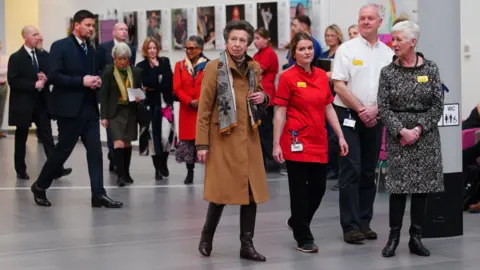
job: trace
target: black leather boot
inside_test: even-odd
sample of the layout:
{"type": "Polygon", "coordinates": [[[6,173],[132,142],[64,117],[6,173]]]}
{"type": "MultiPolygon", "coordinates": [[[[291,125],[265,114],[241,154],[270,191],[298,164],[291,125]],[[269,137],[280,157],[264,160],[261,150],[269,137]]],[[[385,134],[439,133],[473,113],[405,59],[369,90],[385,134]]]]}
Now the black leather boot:
{"type": "Polygon", "coordinates": [[[214,235],[222,214],[225,205],[218,205],[213,203],[209,203],[207,212],[206,219],[202,232],[200,241],[198,249],[201,254],[206,257],[210,256],[212,249],[213,243],[213,239],[214,235]]]}
{"type": "Polygon", "coordinates": [[[125,162],[125,149],[123,148],[115,148],[114,151],[114,158],[116,170],[117,177],[117,185],[120,187],[124,187],[126,184],[125,162]]]}
{"type": "Polygon", "coordinates": [[[240,209],[240,243],[241,241],[240,257],[243,259],[255,261],[266,261],[266,258],[255,250],[253,243],[257,207],[256,203],[252,202],[248,205],[242,205],[240,209]]]}
{"type": "Polygon", "coordinates": [[[152,160],[155,170],[155,180],[163,180],[163,177],[161,173],[160,172],[159,157],[158,155],[154,155],[152,156],[152,160]]]}
{"type": "Polygon", "coordinates": [[[411,204],[411,226],[409,231],[410,235],[410,240],[408,244],[411,253],[420,256],[426,257],[430,256],[429,250],[423,246],[421,239],[422,231],[422,226],[424,218],[427,198],[425,194],[413,194],[411,204]]]}
{"type": "Polygon", "coordinates": [[[189,185],[193,183],[194,177],[194,172],[195,164],[186,164],[187,170],[187,175],[184,181],[184,184],[189,185]]]}
{"type": "Polygon", "coordinates": [[[168,177],[169,175],[168,162],[168,158],[170,153],[168,152],[164,152],[159,155],[160,157],[159,166],[160,164],[159,170],[160,168],[160,172],[163,176],[164,177],[168,177]]]}
{"type": "Polygon", "coordinates": [[[124,154],[125,170],[125,182],[129,184],[135,183],[131,176],[130,173],[130,168],[132,152],[132,147],[128,147],[130,148],[124,148],[125,152],[124,154]]]}
{"type": "Polygon", "coordinates": [[[395,256],[395,252],[398,246],[400,239],[402,224],[406,203],[407,198],[406,194],[390,194],[389,211],[389,216],[390,232],[388,241],[386,245],[382,251],[382,257],[391,257],[395,256]]]}

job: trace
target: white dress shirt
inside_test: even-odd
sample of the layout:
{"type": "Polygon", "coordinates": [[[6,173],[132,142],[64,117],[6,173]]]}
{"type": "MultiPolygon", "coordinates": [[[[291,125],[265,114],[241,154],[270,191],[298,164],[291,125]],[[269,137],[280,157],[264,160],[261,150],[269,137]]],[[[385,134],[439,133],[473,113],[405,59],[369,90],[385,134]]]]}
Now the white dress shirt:
{"type": "MultiPolygon", "coordinates": [[[[332,79],[339,80],[347,82],[347,86],[352,93],[362,105],[367,106],[377,104],[377,95],[379,83],[380,72],[382,68],[391,63],[394,53],[389,47],[379,40],[373,46],[365,39],[361,35],[340,45],[336,52],[333,66],[332,79]]],[[[334,102],[336,106],[347,107],[342,101],[339,95],[336,95],[334,102]]]]}
{"type": "Polygon", "coordinates": [[[30,48],[26,45],[24,45],[24,48],[30,56],[32,60],[32,66],[33,64],[33,60],[34,58],[39,68],[39,64],[37,56],[37,52],[35,48],[30,48]],[[32,54],[32,51],[35,51],[35,55],[32,54]]]}

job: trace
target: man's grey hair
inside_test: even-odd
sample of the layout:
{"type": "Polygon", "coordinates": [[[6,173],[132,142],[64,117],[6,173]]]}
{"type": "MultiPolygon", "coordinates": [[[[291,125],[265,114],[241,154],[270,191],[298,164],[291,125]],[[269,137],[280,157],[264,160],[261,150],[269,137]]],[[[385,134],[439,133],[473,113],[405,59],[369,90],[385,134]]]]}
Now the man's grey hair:
{"type": "Polygon", "coordinates": [[[195,42],[196,46],[201,49],[203,50],[204,46],[204,41],[202,37],[194,35],[195,36],[191,36],[188,38],[188,42],[189,41],[195,42]]]}
{"type": "Polygon", "coordinates": [[[396,24],[392,27],[392,33],[395,32],[401,32],[405,38],[407,38],[410,42],[413,38],[414,39],[418,40],[420,35],[420,30],[419,26],[415,23],[410,21],[403,21],[396,24]]]}
{"type": "Polygon", "coordinates": [[[229,36],[232,30],[242,30],[247,32],[248,34],[248,46],[250,46],[253,41],[254,35],[254,29],[252,25],[246,21],[244,20],[231,20],[226,26],[223,32],[223,37],[224,35],[225,42],[228,42],[229,36]]]}
{"type": "Polygon", "coordinates": [[[362,6],[359,10],[360,11],[366,8],[370,8],[368,7],[374,8],[377,12],[377,17],[381,19],[382,18],[381,15],[380,11],[377,5],[373,4],[366,4],[362,6]]]}
{"type": "Polygon", "coordinates": [[[129,45],[124,42],[120,42],[115,45],[112,50],[112,56],[113,58],[118,57],[131,57],[131,55],[132,53],[130,48],[129,45]]]}

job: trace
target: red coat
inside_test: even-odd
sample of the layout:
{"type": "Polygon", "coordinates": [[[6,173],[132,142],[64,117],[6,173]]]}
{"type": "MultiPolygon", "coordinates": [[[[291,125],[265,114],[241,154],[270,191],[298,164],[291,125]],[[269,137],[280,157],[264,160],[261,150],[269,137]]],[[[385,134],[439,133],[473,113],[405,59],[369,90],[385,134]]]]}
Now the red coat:
{"type": "Polygon", "coordinates": [[[183,60],[176,63],[174,73],[174,93],[180,102],[179,123],[179,140],[195,140],[196,134],[197,109],[192,108],[189,105],[192,100],[200,100],[200,95],[201,85],[204,69],[198,72],[195,78],[193,78],[188,71],[183,60]]]}
{"type": "Polygon", "coordinates": [[[262,70],[263,70],[262,75],[262,86],[265,92],[269,95],[270,99],[270,106],[274,105],[275,96],[276,92],[275,86],[275,82],[279,67],[278,57],[274,50],[269,45],[263,49],[259,50],[253,57],[255,61],[259,63],[262,70]]]}
{"type": "Polygon", "coordinates": [[[299,65],[294,65],[283,72],[280,76],[277,95],[275,101],[275,105],[287,107],[286,120],[280,140],[280,145],[285,160],[293,161],[319,163],[328,163],[328,146],[325,113],[325,106],[332,103],[334,98],[330,90],[329,82],[326,72],[313,66],[313,73],[307,73],[299,65]],[[291,152],[291,146],[294,132],[298,133],[297,139],[299,143],[303,144],[303,152],[291,152]]]}

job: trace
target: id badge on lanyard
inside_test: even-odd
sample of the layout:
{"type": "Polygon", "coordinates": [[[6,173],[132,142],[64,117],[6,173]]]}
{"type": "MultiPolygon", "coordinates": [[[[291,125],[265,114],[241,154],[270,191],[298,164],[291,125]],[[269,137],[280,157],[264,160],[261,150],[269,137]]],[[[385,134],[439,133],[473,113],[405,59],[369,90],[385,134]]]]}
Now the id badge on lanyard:
{"type": "Polygon", "coordinates": [[[355,120],[352,118],[350,109],[347,109],[348,114],[349,114],[348,118],[345,118],[343,124],[344,126],[353,128],[353,129],[355,128],[356,120],[355,120]]]}
{"type": "Polygon", "coordinates": [[[303,145],[302,143],[298,141],[298,132],[300,131],[292,131],[292,137],[291,152],[294,153],[303,152],[303,145]]]}

